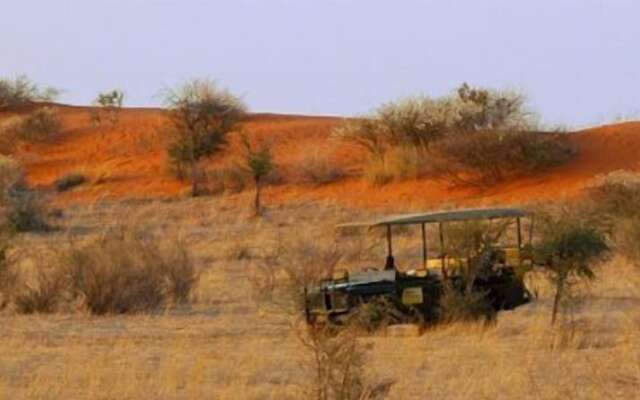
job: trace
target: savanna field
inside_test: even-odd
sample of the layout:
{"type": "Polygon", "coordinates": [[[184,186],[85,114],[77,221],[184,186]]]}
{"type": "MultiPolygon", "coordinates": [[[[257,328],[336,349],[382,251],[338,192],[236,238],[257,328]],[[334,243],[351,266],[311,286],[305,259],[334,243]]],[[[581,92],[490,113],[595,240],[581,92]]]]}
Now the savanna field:
{"type": "MultiPolygon", "coordinates": [[[[336,137],[335,129],[348,121],[342,118],[250,113],[235,126],[222,150],[200,163],[201,195],[192,198],[190,182],[170,171],[166,148],[171,139],[164,130],[171,118],[166,110],[122,108],[115,123],[96,124],[91,118],[95,108],[49,104],[59,117],[59,130],[46,140],[4,140],[1,152],[23,167],[26,184],[37,196],[48,230],[26,230],[11,236],[7,246],[0,318],[0,399],[318,399],[318,347],[311,346],[301,314],[269,298],[288,282],[287,270],[325,262],[350,271],[364,265],[382,266],[386,250],[382,235],[338,237],[335,224],[393,213],[485,206],[543,207],[553,203],[575,205],[586,201],[617,229],[608,233],[610,253],[590,264],[596,279],[575,281],[570,301],[557,324],[550,326],[554,289],[544,271],[533,270],[525,279],[536,300],[512,311],[499,312],[495,322],[465,321],[424,327],[392,326],[372,332],[349,332],[329,340],[346,342],[350,362],[336,361],[336,369],[349,364],[358,396],[325,398],[402,399],[634,399],[640,394],[640,273],[632,238],[640,224],[634,211],[640,158],[640,123],[628,122],[561,134],[573,156],[556,166],[470,185],[445,179],[438,168],[403,173],[402,179],[371,180],[371,156],[363,146],[336,137]],[[274,168],[262,181],[262,216],[254,216],[254,184],[241,169],[248,141],[268,147],[274,168]],[[616,175],[626,178],[621,186],[612,185],[594,195],[593,186],[616,175]],[[123,281],[140,292],[119,293],[123,281]],[[95,275],[84,274],[82,267],[91,265],[95,275]]],[[[416,231],[399,232],[396,242],[398,265],[403,269],[415,268],[420,261],[420,243],[416,231]]],[[[34,110],[31,105],[0,111],[0,128],[34,110]]],[[[384,151],[383,167],[391,169],[396,156],[384,151]]]]}

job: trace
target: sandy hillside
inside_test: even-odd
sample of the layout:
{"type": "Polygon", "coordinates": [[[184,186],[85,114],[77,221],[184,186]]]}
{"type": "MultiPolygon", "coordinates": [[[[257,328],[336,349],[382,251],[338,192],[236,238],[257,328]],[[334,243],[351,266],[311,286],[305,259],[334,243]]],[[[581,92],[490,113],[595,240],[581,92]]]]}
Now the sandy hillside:
{"type": "MultiPolygon", "coordinates": [[[[566,165],[543,175],[527,177],[482,191],[475,189],[453,189],[444,182],[427,179],[395,183],[380,187],[373,187],[356,176],[363,156],[356,148],[330,139],[331,129],[340,122],[340,118],[261,114],[253,114],[240,128],[252,137],[272,143],[283,182],[269,187],[266,195],[269,202],[280,203],[303,200],[335,200],[350,206],[373,208],[432,206],[436,204],[521,203],[575,195],[597,175],[620,169],[640,170],[640,122],[634,122],[612,125],[571,133],[571,141],[579,150],[579,156],[566,165]],[[347,176],[334,183],[323,185],[309,185],[302,179],[289,179],[306,168],[312,168],[318,162],[337,167],[347,176]]],[[[173,178],[167,170],[165,150],[166,138],[162,130],[166,116],[161,109],[124,109],[117,126],[93,127],[90,121],[90,107],[57,106],[63,119],[63,131],[53,143],[31,145],[22,143],[14,153],[26,166],[30,183],[40,187],[49,187],[58,178],[72,172],[79,172],[88,176],[92,183],[64,194],[60,200],[66,203],[91,201],[103,198],[144,197],[148,198],[173,197],[187,192],[188,185],[173,178]]],[[[229,149],[208,164],[213,168],[231,164],[241,151],[233,137],[229,149]]],[[[11,117],[13,113],[0,113],[0,122],[11,117]]]]}

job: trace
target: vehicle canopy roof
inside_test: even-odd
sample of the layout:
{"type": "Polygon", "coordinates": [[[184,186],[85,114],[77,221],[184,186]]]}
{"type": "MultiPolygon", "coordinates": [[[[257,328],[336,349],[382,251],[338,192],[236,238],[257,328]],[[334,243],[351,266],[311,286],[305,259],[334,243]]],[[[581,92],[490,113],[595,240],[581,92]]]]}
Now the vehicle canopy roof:
{"type": "Polygon", "coordinates": [[[476,209],[470,209],[443,211],[439,211],[424,213],[415,213],[394,215],[375,220],[370,221],[346,223],[337,225],[336,228],[378,227],[383,226],[418,224],[448,222],[487,219],[516,218],[527,216],[527,212],[518,208],[478,208],[476,209]]]}

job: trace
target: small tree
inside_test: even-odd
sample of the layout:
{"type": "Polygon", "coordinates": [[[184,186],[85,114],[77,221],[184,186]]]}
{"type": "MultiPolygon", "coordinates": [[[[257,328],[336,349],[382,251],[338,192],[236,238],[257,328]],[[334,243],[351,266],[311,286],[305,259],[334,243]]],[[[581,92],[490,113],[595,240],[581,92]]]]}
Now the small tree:
{"type": "Polygon", "coordinates": [[[167,150],[173,169],[180,177],[184,177],[185,168],[190,174],[193,196],[197,195],[198,191],[197,185],[198,177],[197,167],[200,161],[204,158],[210,157],[220,151],[225,143],[227,135],[246,113],[246,106],[240,99],[226,90],[219,88],[212,80],[194,79],[175,89],[169,89],[165,96],[165,102],[169,109],[170,131],[172,138],[167,150]]]}
{"type": "Polygon", "coordinates": [[[113,126],[117,125],[119,118],[119,113],[123,105],[124,99],[124,92],[116,89],[112,91],[100,93],[93,103],[100,108],[98,108],[92,111],[91,116],[91,122],[96,126],[100,126],[104,120],[109,121],[113,126]]]}
{"type": "Polygon", "coordinates": [[[558,311],[562,303],[571,297],[571,289],[582,280],[595,280],[595,274],[591,264],[608,251],[605,235],[600,227],[591,220],[573,211],[562,210],[557,213],[543,213],[536,216],[538,228],[541,237],[539,242],[534,245],[533,250],[534,257],[537,261],[542,263],[555,289],[552,312],[551,325],[555,324],[558,311]]]}
{"type": "Polygon", "coordinates": [[[246,134],[242,134],[242,140],[245,150],[245,163],[254,181],[255,186],[254,209],[255,216],[261,216],[261,189],[263,180],[274,168],[272,157],[271,148],[267,145],[263,143],[259,148],[254,148],[246,134]]]}

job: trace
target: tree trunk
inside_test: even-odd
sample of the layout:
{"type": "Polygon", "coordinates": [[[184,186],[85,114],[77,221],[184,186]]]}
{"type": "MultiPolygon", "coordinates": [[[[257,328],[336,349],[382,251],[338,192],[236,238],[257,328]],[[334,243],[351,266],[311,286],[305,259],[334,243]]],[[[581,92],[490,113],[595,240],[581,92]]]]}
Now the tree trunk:
{"type": "Polygon", "coordinates": [[[260,216],[261,214],[260,193],[260,188],[261,190],[260,183],[260,179],[256,177],[255,180],[255,191],[254,208],[255,216],[260,216]]]}

